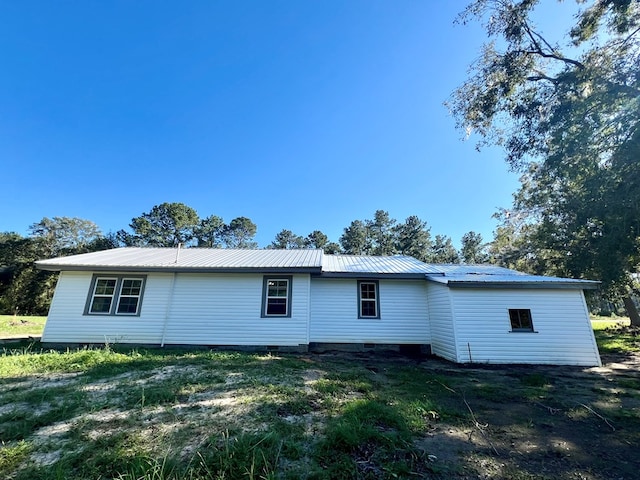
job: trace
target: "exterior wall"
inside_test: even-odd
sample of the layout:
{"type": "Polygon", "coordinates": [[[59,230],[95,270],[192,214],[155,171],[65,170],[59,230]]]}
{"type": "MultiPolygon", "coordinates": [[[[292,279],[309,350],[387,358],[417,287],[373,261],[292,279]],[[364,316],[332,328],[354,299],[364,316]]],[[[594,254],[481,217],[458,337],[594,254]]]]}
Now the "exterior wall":
{"type": "Polygon", "coordinates": [[[430,323],[431,327],[431,349],[433,354],[451,361],[457,362],[458,358],[455,339],[455,335],[450,290],[447,286],[429,283],[427,287],[427,293],[430,323]]]}
{"type": "Polygon", "coordinates": [[[380,319],[358,319],[358,304],[357,279],[325,278],[311,278],[311,299],[310,342],[335,343],[423,344],[430,344],[429,318],[427,307],[426,290],[427,286],[425,281],[402,280],[379,280],[380,319]]]}
{"type": "Polygon", "coordinates": [[[293,275],[291,317],[279,317],[261,318],[263,274],[174,274],[152,273],[146,274],[146,282],[139,316],[83,315],[93,272],[61,272],[43,334],[42,342],[95,343],[190,344],[207,345],[296,345],[308,343],[309,293],[309,275],[293,275]]]}
{"type": "Polygon", "coordinates": [[[178,274],[176,280],[165,337],[165,344],[230,345],[264,345],[295,346],[308,343],[307,337],[309,314],[309,275],[294,275],[292,283],[291,317],[273,317],[261,318],[263,274],[178,274]]]}
{"type": "Polygon", "coordinates": [[[582,290],[546,289],[450,289],[455,322],[456,344],[459,362],[496,363],[564,364],[589,366],[600,365],[600,359],[582,290]],[[509,308],[530,309],[534,332],[512,332],[508,312],[509,308]]]}
{"type": "Polygon", "coordinates": [[[160,342],[162,325],[166,310],[166,304],[169,294],[171,274],[148,274],[139,316],[84,315],[84,309],[88,296],[93,272],[61,272],[59,277],[42,338],[42,342],[99,343],[144,343],[155,344],[160,342]]]}

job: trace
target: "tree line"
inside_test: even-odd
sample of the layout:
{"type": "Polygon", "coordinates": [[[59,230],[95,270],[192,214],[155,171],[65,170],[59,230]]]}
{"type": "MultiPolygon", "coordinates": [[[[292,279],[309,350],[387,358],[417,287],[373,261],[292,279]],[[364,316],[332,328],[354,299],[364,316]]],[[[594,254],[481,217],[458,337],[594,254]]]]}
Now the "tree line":
{"type": "MultiPolygon", "coordinates": [[[[126,246],[161,247],[241,248],[259,248],[255,238],[258,226],[247,217],[237,217],[226,223],[221,217],[214,215],[200,218],[196,210],[182,203],[163,203],[132,219],[127,228],[104,234],[94,222],[85,219],[64,217],[45,218],[31,225],[27,237],[13,232],[0,232],[0,314],[46,314],[55,286],[56,274],[35,269],[34,262],[41,259],[84,253],[126,246]]],[[[462,249],[456,250],[450,237],[438,234],[432,237],[428,223],[413,215],[402,222],[393,219],[387,211],[377,210],[372,219],[354,220],[345,229],[336,243],[320,230],[314,230],[304,237],[286,229],[280,231],[265,249],[288,249],[315,248],[333,254],[382,255],[404,254],[432,263],[480,263],[492,260],[480,234],[469,232],[462,237],[462,249]]]]}

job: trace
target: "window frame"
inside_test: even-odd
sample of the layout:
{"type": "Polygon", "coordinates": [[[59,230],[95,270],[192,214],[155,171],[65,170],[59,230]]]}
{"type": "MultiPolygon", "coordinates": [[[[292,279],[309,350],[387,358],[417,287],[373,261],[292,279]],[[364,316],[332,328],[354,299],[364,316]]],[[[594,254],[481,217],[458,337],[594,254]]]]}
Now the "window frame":
{"type": "Polygon", "coordinates": [[[511,329],[510,331],[516,333],[535,333],[531,309],[527,308],[509,308],[508,313],[511,329]],[[522,312],[526,312],[526,317],[527,315],[529,325],[522,327],[522,312]],[[513,321],[517,319],[517,323],[513,321]],[[518,317],[514,318],[514,315],[518,317]]]}
{"type": "MultiPolygon", "coordinates": [[[[141,312],[144,293],[146,285],[146,275],[104,274],[94,274],[92,277],[88,295],[84,311],[84,315],[97,316],[122,316],[127,317],[140,316],[141,312]],[[114,292],[111,296],[111,303],[108,312],[96,312],[92,311],[93,303],[96,296],[96,289],[100,280],[115,280],[114,292]],[[140,281],[140,290],[138,295],[123,294],[123,288],[125,280],[136,280],[140,281]],[[137,298],[136,312],[119,312],[120,302],[122,298],[137,298]]],[[[98,294],[99,297],[107,295],[98,294]]]]}
{"type": "Polygon", "coordinates": [[[358,319],[380,319],[380,299],[379,280],[357,280],[358,315],[358,319]],[[366,299],[362,298],[362,285],[374,285],[374,291],[375,299],[366,299]],[[363,302],[373,302],[375,309],[375,315],[363,315],[363,302]]]}
{"type": "Polygon", "coordinates": [[[265,275],[263,278],[262,299],[261,306],[261,318],[291,318],[292,314],[292,293],[293,275],[265,275]],[[268,295],[269,285],[270,281],[287,281],[286,296],[283,297],[279,296],[274,297],[268,295]],[[286,303],[285,308],[285,314],[280,314],[268,313],[268,302],[270,298],[285,298],[286,303]]]}

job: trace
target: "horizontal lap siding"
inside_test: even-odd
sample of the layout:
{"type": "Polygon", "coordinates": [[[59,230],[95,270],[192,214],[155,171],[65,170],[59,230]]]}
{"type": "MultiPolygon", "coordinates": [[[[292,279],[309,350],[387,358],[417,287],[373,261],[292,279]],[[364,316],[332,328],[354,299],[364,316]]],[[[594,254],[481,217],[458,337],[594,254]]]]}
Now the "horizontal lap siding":
{"type": "Polygon", "coordinates": [[[427,290],[428,294],[428,298],[431,338],[431,345],[432,353],[436,355],[451,361],[457,361],[457,356],[450,294],[448,286],[438,285],[430,283],[427,290]]]}
{"type": "Polygon", "coordinates": [[[298,345],[307,343],[307,330],[309,306],[309,275],[294,275],[292,285],[291,317],[275,317],[261,318],[263,275],[249,274],[179,274],[176,279],[169,321],[166,328],[165,344],[239,345],[298,345]]]}
{"type": "Polygon", "coordinates": [[[456,326],[458,355],[461,362],[498,363],[529,363],[583,365],[599,365],[599,356],[588,314],[585,307],[583,295],[580,290],[514,290],[474,289],[451,289],[456,326]],[[535,332],[511,332],[508,309],[530,309],[535,332]]]}
{"type": "Polygon", "coordinates": [[[380,312],[380,319],[358,319],[357,279],[329,279],[313,278],[311,284],[311,299],[310,342],[340,343],[424,344],[430,343],[425,281],[385,280],[379,280],[380,312]]]}
{"type": "Polygon", "coordinates": [[[147,275],[140,316],[96,315],[83,315],[89,292],[93,272],[61,272],[49,312],[42,339],[45,342],[98,343],[159,343],[162,323],[166,309],[166,302],[172,275],[161,274],[147,275]]]}

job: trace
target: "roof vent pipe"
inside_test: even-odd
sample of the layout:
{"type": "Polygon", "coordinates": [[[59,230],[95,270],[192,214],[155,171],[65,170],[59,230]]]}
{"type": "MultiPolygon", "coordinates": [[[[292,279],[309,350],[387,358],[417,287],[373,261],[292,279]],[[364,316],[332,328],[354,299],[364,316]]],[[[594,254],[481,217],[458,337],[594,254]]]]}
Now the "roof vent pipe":
{"type": "Polygon", "coordinates": [[[175,262],[173,263],[178,264],[179,256],[181,247],[181,243],[178,243],[176,253],[175,262]]]}

